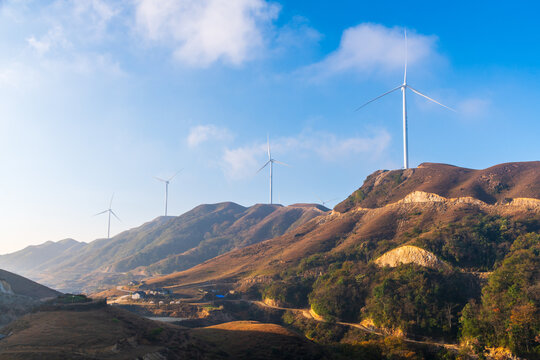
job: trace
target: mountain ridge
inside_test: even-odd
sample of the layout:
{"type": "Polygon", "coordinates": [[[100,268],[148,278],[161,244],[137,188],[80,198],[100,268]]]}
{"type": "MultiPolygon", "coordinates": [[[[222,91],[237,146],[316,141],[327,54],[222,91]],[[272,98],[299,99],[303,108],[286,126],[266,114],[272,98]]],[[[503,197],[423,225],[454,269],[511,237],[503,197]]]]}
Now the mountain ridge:
{"type": "Polygon", "coordinates": [[[367,177],[362,186],[334,208],[337,212],[345,212],[357,207],[374,208],[398,201],[415,191],[420,191],[436,194],[448,198],[471,197],[482,201],[488,204],[503,202],[507,198],[540,198],[540,161],[532,161],[528,162],[513,162],[500,164],[481,170],[468,169],[446,164],[426,163],[421,164],[417,167],[404,170],[378,170],[367,177]]]}
{"type": "MultiPolygon", "coordinates": [[[[276,273],[279,268],[287,264],[298,263],[305,258],[321,251],[339,252],[352,248],[361,239],[396,239],[420,226],[440,222],[449,224],[468,214],[490,214],[498,216],[520,217],[531,211],[536,217],[540,212],[540,207],[535,205],[540,196],[540,162],[500,164],[483,170],[466,169],[444,164],[423,164],[421,176],[413,177],[415,169],[387,171],[377,171],[368,176],[363,186],[344,201],[336,206],[333,211],[320,218],[312,220],[288,234],[224,254],[200,264],[188,270],[159,277],[148,278],[145,283],[149,286],[176,286],[191,283],[228,280],[236,281],[245,277],[276,273]],[[470,195],[468,186],[484,176],[488,176],[492,189],[505,181],[509,184],[499,195],[500,201],[487,202],[470,195]],[[431,188],[447,195],[453,195],[453,191],[441,191],[440,186],[449,182],[440,179],[449,172],[448,168],[455,175],[466,174],[461,183],[451,180],[452,187],[460,190],[455,198],[447,198],[439,194],[431,193],[421,189],[431,188]],[[403,222],[405,217],[410,217],[410,212],[423,214],[416,220],[418,224],[403,222]],[[400,182],[394,180],[391,174],[402,174],[408,170],[407,178],[400,182]],[[412,182],[403,187],[412,191],[405,194],[402,188],[396,189],[409,178],[412,182]],[[354,194],[367,189],[366,197],[360,201],[354,194]],[[418,181],[425,178],[437,179],[429,183],[418,181]],[[382,195],[383,199],[377,202],[371,198],[382,195]],[[516,196],[516,200],[507,198],[509,194],[516,196]],[[529,203],[522,201],[527,198],[531,199],[529,203]],[[492,174],[503,174],[499,178],[492,174]]],[[[475,194],[483,194],[480,190],[475,194]]]]}
{"type": "Polygon", "coordinates": [[[329,210],[319,205],[295,204],[290,206],[259,204],[247,207],[231,202],[203,204],[177,217],[158,217],[135,228],[124,231],[110,239],[97,239],[88,244],[64,240],[58,243],[48,242],[41,245],[28,247],[15,253],[0,256],[0,265],[50,286],[69,291],[93,290],[105,283],[113,284],[120,280],[124,282],[152,274],[160,274],[187,268],[227,251],[274,237],[296,227],[329,210]]]}

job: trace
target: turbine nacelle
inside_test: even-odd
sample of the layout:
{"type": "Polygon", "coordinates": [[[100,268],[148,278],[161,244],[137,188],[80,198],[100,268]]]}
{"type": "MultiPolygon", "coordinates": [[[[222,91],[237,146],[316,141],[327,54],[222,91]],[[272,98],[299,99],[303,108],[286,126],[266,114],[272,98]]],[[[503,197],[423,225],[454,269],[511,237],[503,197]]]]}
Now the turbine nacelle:
{"type": "Polygon", "coordinates": [[[262,170],[267,166],[270,165],[269,170],[270,168],[270,204],[274,203],[273,202],[273,164],[276,163],[282,165],[289,166],[291,166],[287,164],[272,158],[269,139],[269,136],[267,136],[267,147],[268,161],[255,173],[259,173],[262,170]]]}
{"type": "Polygon", "coordinates": [[[110,201],[109,207],[108,209],[98,213],[93,216],[95,216],[102,215],[100,214],[108,213],[108,229],[107,238],[110,238],[110,229],[111,215],[113,215],[118,221],[122,221],[120,219],[115,213],[112,209],[112,204],[114,196],[114,192],[113,194],[110,201]]]}
{"type": "Polygon", "coordinates": [[[404,79],[403,84],[390,90],[358,107],[355,111],[357,111],[369,104],[395,91],[400,89],[402,91],[403,107],[402,109],[403,113],[403,133],[404,155],[404,167],[406,170],[409,166],[408,155],[408,141],[407,118],[406,95],[407,88],[416,94],[421,96],[437,104],[454,112],[458,112],[457,111],[435,100],[428,96],[413,88],[407,84],[407,60],[408,56],[407,51],[407,35],[405,29],[405,50],[406,54],[405,59],[404,75],[404,79]]]}
{"type": "Polygon", "coordinates": [[[153,177],[157,180],[164,183],[165,185],[165,216],[167,216],[168,206],[168,187],[170,183],[183,169],[178,170],[173,176],[167,179],[163,179],[158,177],[153,177]]]}

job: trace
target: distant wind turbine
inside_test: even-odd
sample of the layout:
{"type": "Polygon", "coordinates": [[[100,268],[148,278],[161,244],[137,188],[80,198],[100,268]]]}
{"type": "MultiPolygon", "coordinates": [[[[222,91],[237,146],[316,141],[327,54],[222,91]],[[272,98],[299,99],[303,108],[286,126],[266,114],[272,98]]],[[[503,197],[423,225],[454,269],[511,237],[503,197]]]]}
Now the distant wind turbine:
{"type": "Polygon", "coordinates": [[[270,198],[270,204],[273,204],[273,164],[276,163],[287,166],[289,166],[288,164],[284,163],[272,158],[271,153],[269,139],[269,137],[267,137],[267,141],[268,161],[256,172],[258,173],[262,170],[268,165],[270,165],[269,170],[270,168],[270,195],[269,200],[270,198]]]}
{"type": "Polygon", "coordinates": [[[108,213],[108,224],[107,237],[109,240],[110,236],[110,230],[111,218],[111,214],[115,217],[120,221],[121,221],[120,218],[116,215],[112,209],[112,203],[114,196],[114,192],[113,195],[111,197],[110,204],[108,209],[94,215],[95,216],[102,215],[100,214],[108,213]]]}
{"type": "Polygon", "coordinates": [[[356,109],[355,111],[357,111],[369,104],[397,90],[401,89],[402,95],[403,127],[403,134],[404,156],[404,168],[407,169],[409,168],[408,152],[408,141],[407,118],[406,93],[406,89],[409,89],[413,92],[439,105],[452,111],[456,112],[457,111],[433,99],[413,88],[407,84],[407,38],[406,29],[405,31],[405,42],[406,54],[404,76],[404,80],[403,84],[365,103],[356,109]]]}
{"type": "Polygon", "coordinates": [[[323,201],[320,197],[316,197],[320,200],[321,204],[321,205],[326,206],[326,204],[327,204],[334,201],[338,199],[339,198],[334,198],[329,200],[323,201]]]}
{"type": "Polygon", "coordinates": [[[170,181],[171,181],[184,169],[181,169],[168,179],[163,179],[156,177],[154,178],[157,180],[161,182],[165,183],[165,216],[167,216],[168,206],[168,188],[170,181]]]}

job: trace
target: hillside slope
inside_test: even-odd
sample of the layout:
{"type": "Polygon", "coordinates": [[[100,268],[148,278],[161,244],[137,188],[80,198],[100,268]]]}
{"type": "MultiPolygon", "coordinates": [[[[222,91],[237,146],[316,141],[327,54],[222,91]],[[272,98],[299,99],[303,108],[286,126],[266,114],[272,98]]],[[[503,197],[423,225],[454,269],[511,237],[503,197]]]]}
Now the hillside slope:
{"type": "Polygon", "coordinates": [[[6,324],[19,317],[29,312],[43,301],[48,299],[57,297],[60,293],[16,274],[0,269],[0,326],[6,324]]]}
{"type": "MultiPolygon", "coordinates": [[[[347,200],[338,205],[333,212],[317,218],[279,237],[224,254],[185,271],[159,277],[150,278],[146,281],[148,286],[168,286],[175,287],[191,283],[226,280],[240,280],[266,274],[277,274],[284,269],[296,266],[315,254],[340,254],[354,251],[362,254],[368,262],[401,245],[422,243],[422,239],[430,237],[437,229],[457,223],[468,217],[479,218],[486,216],[539,220],[540,207],[540,190],[540,162],[502,164],[485,170],[470,170],[442,164],[425,164],[416,169],[409,169],[407,178],[399,183],[392,180],[392,174],[404,174],[400,169],[390,172],[378,171],[368,177],[362,187],[354,193],[367,193],[364,199],[354,203],[347,200]],[[486,203],[486,194],[474,185],[485,180],[485,184],[507,184],[499,197],[505,199],[499,203],[486,203]],[[439,194],[453,195],[461,194],[468,197],[450,199],[439,194]],[[517,199],[530,198],[529,202],[510,201],[510,195],[517,199]],[[439,195],[426,193],[426,189],[436,190],[439,195]],[[415,197],[407,195],[417,192],[415,197]]],[[[447,260],[440,248],[434,253],[443,260],[447,260]]],[[[462,263],[458,266],[466,267],[471,264],[462,263]]]]}
{"type": "Polygon", "coordinates": [[[118,282],[126,282],[146,276],[160,274],[186,269],[225,252],[278,236],[305,223],[329,210],[319,206],[302,204],[284,207],[280,205],[257,205],[247,208],[231,202],[217,204],[201,205],[178,217],[160,217],[139,227],[121,233],[110,239],[100,239],[84,245],[71,241],[63,251],[43,251],[44,256],[31,267],[32,261],[41,250],[50,248],[54,245],[59,248],[69,243],[54,244],[47,243],[39,247],[29,247],[16,253],[0,257],[0,266],[6,263],[14,270],[21,269],[21,273],[50,286],[68,291],[91,291],[109,286],[118,282]]]}
{"type": "Polygon", "coordinates": [[[39,300],[58,296],[60,293],[47,287],[28,279],[13,273],[0,269],[0,281],[4,290],[10,289],[7,291],[0,291],[2,293],[25,296],[31,298],[39,300]]]}
{"type": "Polygon", "coordinates": [[[72,239],[65,239],[57,242],[49,241],[39,245],[29,246],[16,252],[4,255],[0,255],[0,266],[9,271],[13,271],[24,275],[52,265],[82,250],[87,244],[83,242],[79,242],[72,239]]]}
{"type": "MultiPolygon", "coordinates": [[[[221,255],[185,271],[148,279],[143,282],[143,288],[166,287],[179,294],[195,288],[204,289],[213,288],[220,292],[232,289],[266,303],[298,308],[311,307],[312,312],[322,317],[377,327],[380,332],[405,334],[410,337],[425,336],[454,343],[461,340],[478,343],[480,351],[502,346],[524,358],[537,358],[540,354],[540,342],[536,335],[540,332],[538,286],[540,275],[540,162],[503,164],[484,170],[463,169],[446,165],[430,164],[408,171],[404,180],[391,175],[405,172],[377,172],[369,176],[364,185],[331,213],[316,218],[281,236],[221,255]]],[[[300,321],[291,319],[291,325],[309,335],[313,330],[300,321]]]]}
{"type": "Polygon", "coordinates": [[[540,198],[540,160],[531,162],[519,162],[500,164],[486,169],[478,170],[468,169],[444,164],[424,163],[415,168],[404,170],[379,170],[368,176],[361,188],[335,207],[336,211],[345,212],[356,207],[374,208],[398,201],[414,191],[420,191],[436,194],[448,198],[471,197],[482,201],[488,204],[503,202],[509,198],[540,198]]]}
{"type": "Polygon", "coordinates": [[[281,358],[318,359],[323,358],[324,352],[322,348],[280,326],[254,322],[233,322],[214,327],[190,329],[143,318],[116,307],[102,306],[85,309],[42,311],[27,315],[3,328],[0,328],[1,333],[11,335],[0,340],[0,359],[40,359],[173,359],[276,359],[275,351],[278,350],[281,358]],[[263,341],[269,346],[260,346],[263,341]]]}

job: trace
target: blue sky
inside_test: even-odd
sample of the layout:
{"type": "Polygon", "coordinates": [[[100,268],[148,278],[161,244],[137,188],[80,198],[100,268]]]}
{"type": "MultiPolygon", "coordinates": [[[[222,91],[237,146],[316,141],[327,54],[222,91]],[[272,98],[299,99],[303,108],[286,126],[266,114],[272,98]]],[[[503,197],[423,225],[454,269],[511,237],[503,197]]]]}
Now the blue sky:
{"type": "Polygon", "coordinates": [[[113,208],[123,222],[112,222],[113,234],[150,220],[163,213],[163,186],[152,177],[171,177],[178,169],[184,169],[170,186],[169,213],[178,215],[202,203],[233,201],[247,206],[268,201],[267,172],[254,173],[265,161],[265,141],[269,133],[275,158],[292,165],[275,167],[275,201],[285,204],[344,198],[361,185],[367,175],[378,169],[393,169],[402,167],[401,101],[397,92],[355,113],[356,106],[402,83],[404,55],[403,29],[409,34],[409,82],[414,87],[459,111],[455,114],[410,93],[408,100],[411,166],[426,162],[443,162],[471,168],[485,168],[501,162],[539,160],[540,33],[536,16],[540,9],[537,2],[456,1],[446,5],[425,1],[380,3],[351,1],[177,0],[48,0],[0,0],[0,161],[2,168],[0,199],[0,254],[34,244],[70,237],[87,242],[106,235],[106,216],[92,217],[107,207],[111,194],[115,193],[113,208]]]}

